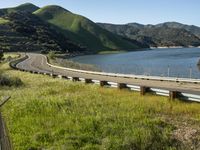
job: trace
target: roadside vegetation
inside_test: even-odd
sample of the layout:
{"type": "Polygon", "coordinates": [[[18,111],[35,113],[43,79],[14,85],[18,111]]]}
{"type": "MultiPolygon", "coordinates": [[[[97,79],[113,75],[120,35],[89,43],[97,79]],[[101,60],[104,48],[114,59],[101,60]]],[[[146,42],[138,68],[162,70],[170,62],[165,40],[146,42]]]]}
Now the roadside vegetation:
{"type": "Polygon", "coordinates": [[[0,87],[5,86],[7,86],[12,87],[10,86],[18,87],[22,85],[23,84],[21,80],[20,79],[16,77],[12,77],[8,75],[1,72],[0,73],[0,87]]]}
{"type": "MultiPolygon", "coordinates": [[[[6,70],[5,70],[0,67],[0,88],[4,86],[13,87],[11,86],[17,87],[21,86],[23,84],[20,78],[11,76],[8,74],[6,74],[6,70]]],[[[3,51],[0,51],[0,65],[1,67],[4,63],[5,65],[5,62],[9,61],[19,56],[18,54],[14,54],[13,52],[13,54],[9,53],[4,54],[3,51]]]]}
{"type": "Polygon", "coordinates": [[[84,64],[72,61],[72,60],[67,59],[67,57],[65,56],[60,55],[53,51],[50,51],[47,55],[49,62],[52,64],[68,68],[70,68],[83,70],[90,71],[96,71],[100,72],[101,70],[101,69],[94,65],[86,64],[84,64]]]}
{"type": "Polygon", "coordinates": [[[182,149],[200,149],[200,138],[199,134],[200,130],[200,105],[195,103],[187,103],[179,101],[170,101],[165,97],[147,95],[143,97],[139,96],[139,93],[122,90],[102,88],[96,85],[86,85],[82,83],[50,78],[49,76],[37,75],[16,71],[9,68],[8,63],[1,66],[2,71],[6,71],[6,74],[12,76],[19,78],[23,81],[24,85],[17,88],[11,87],[1,87],[0,96],[8,95],[12,98],[2,109],[3,115],[6,121],[12,142],[15,149],[23,150],[32,149],[30,150],[43,149],[113,149],[117,150],[130,149],[144,150],[157,149],[169,150],[182,149]]]}

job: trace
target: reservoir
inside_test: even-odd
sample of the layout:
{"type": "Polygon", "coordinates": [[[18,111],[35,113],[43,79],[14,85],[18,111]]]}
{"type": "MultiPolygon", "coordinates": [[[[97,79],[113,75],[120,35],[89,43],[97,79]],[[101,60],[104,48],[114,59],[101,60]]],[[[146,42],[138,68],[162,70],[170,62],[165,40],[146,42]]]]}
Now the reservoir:
{"type": "Polygon", "coordinates": [[[130,74],[142,75],[161,76],[179,77],[190,78],[196,78],[200,79],[200,69],[197,65],[200,58],[200,48],[166,48],[164,49],[155,49],[143,51],[130,52],[124,53],[115,54],[93,55],[80,56],[72,58],[72,60],[81,63],[94,65],[101,69],[102,71],[107,72],[117,73],[130,74]]]}

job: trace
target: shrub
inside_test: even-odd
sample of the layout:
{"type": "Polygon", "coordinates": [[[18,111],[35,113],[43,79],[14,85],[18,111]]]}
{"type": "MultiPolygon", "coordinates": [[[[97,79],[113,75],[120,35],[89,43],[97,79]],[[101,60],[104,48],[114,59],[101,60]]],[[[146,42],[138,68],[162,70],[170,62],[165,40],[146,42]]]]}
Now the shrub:
{"type": "Polygon", "coordinates": [[[48,53],[48,57],[51,59],[55,59],[56,55],[56,52],[55,51],[51,51],[48,53]]]}
{"type": "Polygon", "coordinates": [[[17,87],[22,85],[23,84],[21,80],[22,79],[20,79],[16,77],[11,77],[4,75],[1,74],[0,77],[0,86],[9,86],[9,87],[13,86],[17,87]]]}
{"type": "Polygon", "coordinates": [[[40,53],[43,54],[48,54],[48,51],[46,50],[41,50],[40,53]]]}

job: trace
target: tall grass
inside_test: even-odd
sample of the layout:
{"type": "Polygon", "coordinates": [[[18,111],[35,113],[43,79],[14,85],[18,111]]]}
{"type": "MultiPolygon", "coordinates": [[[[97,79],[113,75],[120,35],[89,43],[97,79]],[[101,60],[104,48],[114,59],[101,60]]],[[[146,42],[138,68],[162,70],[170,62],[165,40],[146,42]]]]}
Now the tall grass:
{"type": "Polygon", "coordinates": [[[17,87],[22,85],[23,84],[21,80],[17,77],[10,77],[9,75],[3,74],[0,73],[0,86],[9,86],[9,87],[13,86],[17,87]]]}
{"type": "MultiPolygon", "coordinates": [[[[10,70],[7,65],[1,67],[8,72],[7,74],[21,78],[26,86],[15,88],[1,88],[0,95],[9,95],[13,98],[3,107],[3,114],[9,129],[11,138],[15,149],[23,150],[32,149],[103,149],[123,150],[126,149],[140,150],[151,149],[188,149],[191,145],[185,145],[184,142],[173,136],[173,133],[178,130],[180,126],[193,128],[199,131],[200,119],[200,105],[195,103],[186,103],[178,101],[169,101],[168,98],[149,95],[142,97],[136,92],[131,92],[124,90],[110,89],[102,88],[96,85],[86,85],[58,79],[54,79],[40,75],[36,75],[10,70]]],[[[199,141],[192,143],[196,149],[199,143],[199,141]]],[[[199,138],[196,134],[195,140],[199,138]]]]}
{"type": "Polygon", "coordinates": [[[1,87],[6,86],[10,87],[15,86],[13,87],[18,87],[22,85],[23,85],[23,83],[21,79],[17,77],[13,76],[9,74],[4,73],[7,71],[1,68],[2,64],[1,62],[0,65],[0,90],[1,88],[1,87]]]}

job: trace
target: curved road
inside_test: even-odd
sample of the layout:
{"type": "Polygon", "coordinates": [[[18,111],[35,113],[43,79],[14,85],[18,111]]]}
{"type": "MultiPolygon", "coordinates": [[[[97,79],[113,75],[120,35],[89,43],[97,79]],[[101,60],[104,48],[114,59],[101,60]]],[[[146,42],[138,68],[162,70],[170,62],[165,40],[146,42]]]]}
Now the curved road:
{"type": "Polygon", "coordinates": [[[39,54],[28,53],[28,58],[25,60],[19,63],[16,67],[22,69],[30,71],[33,71],[45,73],[53,73],[57,75],[60,75],[70,77],[76,77],[90,79],[104,81],[120,83],[123,83],[133,85],[144,86],[154,88],[159,88],[168,90],[173,91],[185,92],[193,94],[199,94],[200,92],[200,84],[188,83],[181,83],[165,81],[146,80],[130,78],[118,77],[114,77],[103,75],[99,75],[84,73],[77,72],[65,69],[55,67],[51,66],[47,63],[47,59],[46,56],[39,54]]]}

